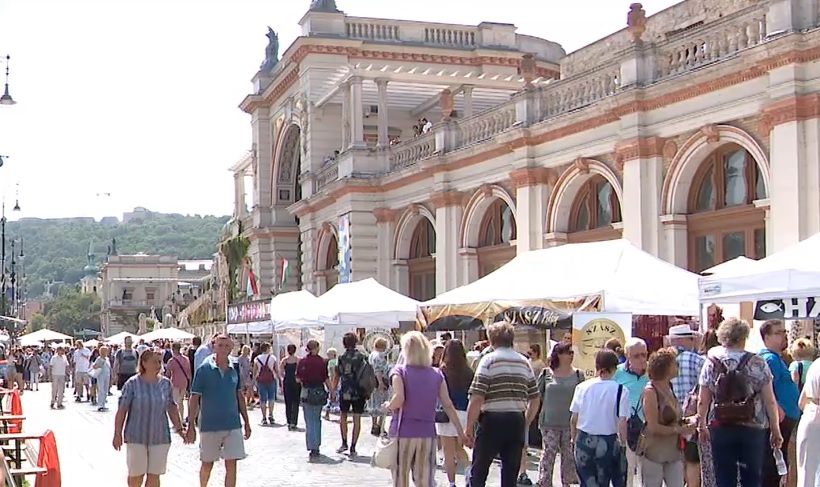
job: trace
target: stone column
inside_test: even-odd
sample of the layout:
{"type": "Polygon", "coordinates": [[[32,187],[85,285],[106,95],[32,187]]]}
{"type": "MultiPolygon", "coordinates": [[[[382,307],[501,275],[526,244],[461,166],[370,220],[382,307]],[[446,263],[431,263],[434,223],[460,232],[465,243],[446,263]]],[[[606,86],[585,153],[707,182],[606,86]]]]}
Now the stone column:
{"type": "Polygon", "coordinates": [[[373,277],[378,279],[378,267],[379,241],[376,220],[371,210],[354,210],[349,213],[350,221],[350,229],[351,281],[357,281],[373,277]]]}
{"type": "MultiPolygon", "coordinates": [[[[301,253],[300,258],[302,282],[302,288],[307,290],[317,295],[323,290],[319,289],[319,284],[316,278],[316,270],[315,266],[317,259],[316,253],[318,244],[317,239],[319,234],[318,229],[314,228],[310,222],[306,222],[307,224],[301,226],[301,253]]],[[[297,265],[297,263],[293,263],[290,265],[297,265]]]]}
{"type": "MultiPolygon", "coordinates": [[[[770,217],[766,231],[772,245],[766,250],[770,254],[809,237],[820,229],[820,158],[815,145],[820,135],[820,96],[814,95],[787,95],[763,108],[761,120],[761,136],[769,135],[770,147],[770,167],[771,175],[769,183],[770,217]]],[[[787,84],[784,76],[796,77],[794,67],[788,66],[776,70],[773,74],[782,86],[787,84]]],[[[770,92],[782,90],[779,86],[770,88],[770,92]]],[[[788,83],[800,83],[799,78],[788,83]]]]}
{"type": "Polygon", "coordinates": [[[387,208],[378,208],[372,211],[376,221],[378,245],[377,280],[387,286],[396,289],[397,285],[395,273],[391,271],[393,266],[392,263],[395,258],[393,237],[395,233],[395,229],[398,216],[398,211],[387,208]]]}
{"type": "Polygon", "coordinates": [[[392,261],[392,278],[393,284],[391,288],[400,293],[406,295],[410,295],[409,273],[408,263],[406,259],[396,259],[392,261]]]}
{"type": "Polygon", "coordinates": [[[237,218],[241,218],[246,215],[245,192],[244,169],[235,173],[234,174],[234,196],[235,200],[234,209],[234,216],[237,218]]]}
{"type": "Polygon", "coordinates": [[[460,248],[458,261],[459,265],[459,286],[467,285],[479,279],[479,267],[477,250],[473,248],[460,248]]]}
{"type": "Polygon", "coordinates": [[[474,114],[473,103],[473,86],[464,86],[463,90],[464,106],[464,118],[470,117],[474,114]]]}
{"type": "Polygon", "coordinates": [[[464,194],[456,191],[442,191],[433,194],[431,201],[435,209],[436,221],[436,294],[440,294],[459,286],[459,279],[457,266],[459,247],[459,231],[461,224],[465,199],[464,194]]]}
{"type": "Polygon", "coordinates": [[[664,260],[684,269],[688,268],[688,247],[687,224],[686,215],[663,215],[659,217],[661,238],[658,256],[664,260]]]}
{"type": "Polygon", "coordinates": [[[388,112],[389,108],[388,101],[388,79],[377,79],[376,83],[378,91],[378,147],[385,147],[389,145],[388,129],[389,127],[389,117],[388,112]]]}
{"type": "Polygon", "coordinates": [[[350,113],[352,140],[352,146],[355,148],[364,148],[366,145],[364,139],[364,125],[363,102],[363,81],[361,77],[355,76],[350,78],[350,94],[351,98],[350,113]]]}
{"type": "Polygon", "coordinates": [[[510,177],[516,190],[517,254],[543,248],[544,244],[543,235],[545,231],[546,206],[549,193],[549,187],[554,185],[557,181],[557,173],[551,168],[537,167],[539,168],[524,168],[515,170],[510,173],[510,177]]]}
{"type": "Polygon", "coordinates": [[[623,230],[623,236],[641,249],[654,255],[659,255],[660,230],[659,226],[660,208],[660,195],[663,177],[663,152],[666,141],[658,137],[638,137],[615,144],[615,158],[622,176],[623,197],[621,203],[623,230]]]}
{"type": "Polygon", "coordinates": [[[342,94],[342,131],[341,129],[342,138],[340,147],[340,151],[345,151],[350,147],[351,141],[351,92],[349,82],[346,81],[341,84],[340,90],[342,94]]]}
{"type": "Polygon", "coordinates": [[[267,106],[255,110],[252,115],[253,143],[256,148],[256,173],[254,177],[254,204],[253,212],[254,228],[267,227],[271,222],[273,164],[273,139],[270,115],[267,106]]]}

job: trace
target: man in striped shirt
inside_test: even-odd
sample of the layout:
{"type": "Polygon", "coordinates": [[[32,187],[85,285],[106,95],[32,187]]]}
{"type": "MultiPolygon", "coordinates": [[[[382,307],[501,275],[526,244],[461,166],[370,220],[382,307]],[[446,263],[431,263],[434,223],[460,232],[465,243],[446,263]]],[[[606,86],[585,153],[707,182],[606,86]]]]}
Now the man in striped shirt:
{"type": "Polygon", "coordinates": [[[467,476],[469,487],[485,487],[490,466],[497,454],[501,460],[501,487],[515,487],[525,443],[525,431],[529,423],[534,419],[538,409],[538,391],[534,374],[526,358],[512,348],[514,340],[514,326],[508,322],[498,322],[491,325],[487,331],[492,352],[482,357],[476,371],[470,390],[470,397],[465,434],[474,445],[471,469],[467,476]]]}

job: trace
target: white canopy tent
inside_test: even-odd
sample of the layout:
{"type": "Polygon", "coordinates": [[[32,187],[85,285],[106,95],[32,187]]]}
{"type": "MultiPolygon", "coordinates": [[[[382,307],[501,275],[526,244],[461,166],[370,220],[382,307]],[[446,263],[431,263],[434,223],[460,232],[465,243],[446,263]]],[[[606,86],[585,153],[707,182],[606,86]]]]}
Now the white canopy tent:
{"type": "Polygon", "coordinates": [[[820,233],[758,261],[744,269],[699,278],[700,301],[707,303],[729,303],[746,302],[797,297],[820,296],[820,233]]]}
{"type": "Polygon", "coordinates": [[[507,264],[481,279],[443,294],[422,304],[426,306],[470,304],[505,300],[516,301],[546,299],[567,300],[596,295],[602,296],[602,312],[626,312],[638,315],[666,315],[697,316],[699,312],[698,289],[698,276],[641,250],[625,239],[599,242],[570,244],[520,254],[507,264]]]}
{"type": "Polygon", "coordinates": [[[751,272],[758,261],[742,256],[740,256],[707,269],[701,272],[701,275],[707,276],[718,275],[733,275],[751,272]]]}
{"type": "Polygon", "coordinates": [[[290,292],[278,295],[273,298],[271,302],[271,319],[274,331],[279,331],[298,328],[315,327],[320,324],[319,314],[320,306],[320,299],[310,292],[306,290],[299,290],[301,291],[290,292]]]}
{"type": "Polygon", "coordinates": [[[73,337],[51,330],[46,329],[42,329],[19,337],[20,342],[27,341],[53,341],[58,340],[62,341],[69,340],[73,340],[73,337]]]}
{"type": "Polygon", "coordinates": [[[319,307],[319,319],[322,325],[354,325],[358,328],[395,328],[399,326],[399,322],[415,320],[419,302],[390,289],[382,285],[372,278],[368,278],[360,281],[338,284],[317,299],[319,307]]]}
{"type": "Polygon", "coordinates": [[[133,341],[139,340],[139,336],[128,332],[123,331],[103,340],[107,343],[118,344],[123,344],[127,337],[131,337],[133,341]]]}
{"type": "Polygon", "coordinates": [[[147,342],[151,342],[157,340],[165,340],[180,341],[193,339],[195,335],[176,328],[161,328],[145,334],[139,337],[147,342]]]}

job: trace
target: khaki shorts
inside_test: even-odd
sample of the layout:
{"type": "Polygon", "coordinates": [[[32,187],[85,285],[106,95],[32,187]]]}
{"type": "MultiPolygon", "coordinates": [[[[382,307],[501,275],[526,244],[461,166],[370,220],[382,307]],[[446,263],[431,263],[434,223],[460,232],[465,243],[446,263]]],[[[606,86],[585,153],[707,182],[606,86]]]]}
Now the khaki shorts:
{"type": "Polygon", "coordinates": [[[76,372],[75,375],[75,381],[77,385],[85,385],[90,384],[88,372],[76,372]]]}
{"type": "Polygon", "coordinates": [[[220,459],[227,460],[240,460],[246,458],[243,433],[241,429],[234,429],[234,430],[210,432],[200,432],[200,460],[205,463],[213,463],[220,459]]]}
{"type": "Polygon", "coordinates": [[[168,453],[171,445],[169,444],[155,445],[129,444],[126,444],[126,458],[128,473],[128,477],[140,477],[146,475],[163,475],[166,471],[168,453]]]}

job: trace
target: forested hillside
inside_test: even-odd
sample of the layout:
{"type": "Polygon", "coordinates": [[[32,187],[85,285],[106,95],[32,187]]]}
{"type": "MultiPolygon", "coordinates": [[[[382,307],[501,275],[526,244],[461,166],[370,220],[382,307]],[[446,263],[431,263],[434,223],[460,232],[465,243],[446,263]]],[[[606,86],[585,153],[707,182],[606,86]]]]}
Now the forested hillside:
{"type": "MultiPolygon", "coordinates": [[[[113,237],[117,242],[117,250],[119,254],[145,253],[176,256],[180,259],[210,259],[216,251],[216,246],[221,230],[230,217],[166,215],[154,214],[150,219],[111,224],[82,219],[49,220],[29,219],[7,223],[6,230],[7,239],[22,237],[24,243],[25,271],[29,300],[42,295],[48,282],[77,283],[82,277],[89,245],[93,243],[98,265],[103,261],[113,237]]],[[[11,250],[7,248],[7,259],[11,250]]],[[[19,256],[19,243],[16,252],[19,256]]]]}

